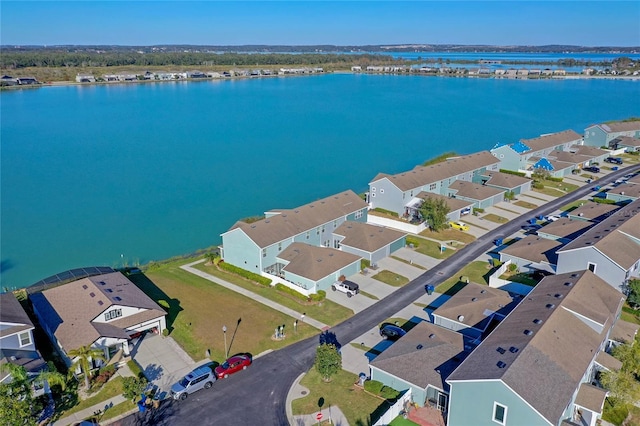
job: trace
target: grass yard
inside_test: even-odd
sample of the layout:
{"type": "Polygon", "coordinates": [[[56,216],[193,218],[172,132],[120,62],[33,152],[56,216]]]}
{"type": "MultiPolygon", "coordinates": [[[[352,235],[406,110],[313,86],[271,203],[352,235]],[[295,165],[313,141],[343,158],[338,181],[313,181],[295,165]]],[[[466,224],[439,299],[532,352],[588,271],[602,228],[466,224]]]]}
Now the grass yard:
{"type": "MultiPolygon", "coordinates": [[[[210,350],[212,359],[219,360],[224,359],[224,342],[222,338],[222,325],[228,326],[230,341],[229,350],[231,354],[246,352],[256,355],[268,349],[276,349],[318,333],[316,329],[306,324],[298,323],[297,332],[293,332],[293,319],[285,314],[265,306],[251,299],[182,270],[178,267],[189,261],[184,259],[156,266],[143,274],[136,274],[129,277],[156,302],[163,300],[169,304],[167,323],[171,335],[190,356],[196,361],[204,358],[206,349],[210,350]],[[286,324],[287,338],[281,341],[271,340],[276,325],[286,324]]],[[[309,307],[304,307],[306,313],[311,316],[309,307]]]]}
{"type": "Polygon", "coordinates": [[[448,228],[437,232],[435,232],[429,229],[422,231],[419,235],[429,238],[432,238],[440,241],[444,241],[454,246],[451,242],[458,242],[468,244],[476,240],[474,236],[466,232],[450,228],[448,228]]]}
{"type": "Polygon", "coordinates": [[[361,290],[359,291],[359,295],[361,295],[365,297],[367,297],[374,300],[380,300],[379,297],[378,297],[374,295],[361,290]]]}
{"type": "Polygon", "coordinates": [[[622,309],[622,311],[620,317],[622,320],[635,324],[639,324],[640,326],[640,311],[634,310],[625,303],[625,304],[622,309]]]}
{"type": "Polygon", "coordinates": [[[201,263],[194,266],[195,268],[253,292],[282,305],[299,312],[304,312],[310,317],[329,325],[335,325],[345,320],[353,315],[353,311],[333,302],[329,300],[323,301],[321,305],[315,303],[310,304],[292,296],[278,291],[274,288],[263,286],[247,280],[243,278],[219,269],[213,265],[207,265],[201,263]]]}
{"type": "Polygon", "coordinates": [[[537,205],[524,201],[520,200],[513,203],[513,204],[517,206],[529,209],[534,209],[538,206],[537,205]]]}
{"type": "Polygon", "coordinates": [[[527,285],[532,287],[538,284],[538,281],[534,279],[531,275],[523,273],[513,273],[507,270],[507,272],[499,277],[499,278],[527,285]]]}
{"type": "Polygon", "coordinates": [[[626,425],[636,425],[640,424],[640,407],[637,407],[630,404],[625,404],[619,403],[615,405],[611,405],[609,398],[606,398],[604,404],[602,416],[602,419],[615,425],[620,426],[627,420],[626,425]]]}
{"type": "Polygon", "coordinates": [[[76,405],[62,413],[63,418],[69,415],[90,407],[103,401],[122,394],[123,390],[123,377],[114,377],[106,383],[98,393],[89,398],[82,400],[76,405]]]}
{"type": "Polygon", "coordinates": [[[407,237],[407,244],[411,243],[414,244],[414,250],[422,254],[438,259],[444,259],[450,256],[454,253],[454,250],[448,249],[443,252],[441,250],[441,245],[437,242],[414,236],[409,236],[411,237],[407,237]]]}
{"type": "MultiPolygon", "coordinates": [[[[318,372],[313,367],[304,377],[300,383],[311,391],[305,397],[292,401],[292,410],[294,415],[317,413],[319,399],[324,398],[324,407],[333,406],[338,406],[345,416],[350,425],[366,425],[373,424],[371,415],[377,412],[385,412],[390,405],[382,398],[370,394],[354,384],[359,380],[355,374],[342,370],[327,383],[323,381],[318,372]]],[[[374,419],[378,417],[374,415],[374,419]]]]}
{"type": "Polygon", "coordinates": [[[553,188],[549,186],[543,186],[545,187],[539,189],[534,187],[533,191],[554,197],[561,197],[561,196],[565,195],[565,193],[559,190],[553,188]]]}
{"type": "Polygon", "coordinates": [[[561,207],[560,208],[561,211],[570,212],[587,203],[587,201],[583,200],[577,200],[572,202],[561,207]]]}
{"type": "Polygon", "coordinates": [[[396,287],[400,287],[408,283],[409,279],[403,276],[387,270],[383,270],[372,276],[372,278],[392,286],[396,287]]]}
{"type": "Polygon", "coordinates": [[[461,281],[461,277],[468,277],[470,281],[480,284],[488,284],[488,278],[493,271],[493,269],[487,262],[475,261],[470,263],[444,282],[436,287],[435,291],[442,294],[453,295],[463,287],[466,283],[461,281]]]}
{"type": "Polygon", "coordinates": [[[507,223],[510,220],[506,218],[492,213],[482,216],[482,219],[501,224],[507,223]]]}
{"type": "Polygon", "coordinates": [[[107,420],[112,419],[122,414],[128,413],[130,411],[135,409],[137,411],[137,404],[130,401],[126,401],[119,404],[110,407],[106,410],[100,415],[98,420],[103,422],[107,420]]]}
{"type": "Polygon", "coordinates": [[[390,426],[417,426],[417,424],[412,421],[408,419],[403,418],[402,416],[399,416],[394,419],[393,419],[389,425],[390,426]]]}

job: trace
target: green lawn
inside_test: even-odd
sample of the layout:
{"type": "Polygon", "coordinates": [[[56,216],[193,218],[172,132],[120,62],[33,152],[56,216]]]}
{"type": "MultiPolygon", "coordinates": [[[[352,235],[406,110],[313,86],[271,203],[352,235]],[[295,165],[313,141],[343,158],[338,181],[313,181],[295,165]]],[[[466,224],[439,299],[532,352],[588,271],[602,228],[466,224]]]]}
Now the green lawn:
{"type": "MultiPolygon", "coordinates": [[[[247,352],[256,355],[268,349],[277,349],[318,333],[316,329],[300,322],[294,334],[293,325],[294,319],[283,313],[265,306],[258,302],[182,270],[178,267],[189,261],[184,259],[156,266],[143,274],[129,276],[139,287],[155,301],[165,300],[169,305],[167,324],[171,335],[195,361],[205,358],[205,350],[210,350],[211,358],[215,360],[224,360],[224,343],[222,327],[226,325],[233,340],[229,347],[229,353],[247,352]],[[286,326],[286,339],[279,341],[271,340],[275,327],[282,324],[286,326]]],[[[301,306],[302,310],[311,317],[312,306],[301,306]]],[[[326,301],[322,303],[331,312],[333,304],[326,301]]]]}
{"type": "Polygon", "coordinates": [[[524,201],[519,200],[519,201],[514,202],[513,204],[517,206],[529,209],[534,209],[538,206],[537,205],[524,201]]]}
{"type": "Polygon", "coordinates": [[[508,270],[507,272],[499,277],[499,278],[512,281],[513,282],[521,283],[526,285],[533,286],[537,285],[538,281],[534,279],[531,275],[523,273],[510,273],[508,270]]]}
{"type": "Polygon", "coordinates": [[[507,218],[491,213],[483,216],[482,215],[482,219],[501,224],[506,223],[509,221],[507,218]]]}
{"type": "Polygon", "coordinates": [[[572,202],[561,207],[560,208],[561,211],[570,212],[587,203],[589,203],[587,201],[583,200],[577,200],[572,202]]]}
{"type": "Polygon", "coordinates": [[[492,270],[488,262],[474,261],[464,267],[451,277],[436,287],[435,291],[442,294],[453,295],[465,285],[465,282],[461,281],[461,277],[468,277],[470,281],[480,284],[488,284],[488,278],[492,270]]]}
{"type": "Polygon", "coordinates": [[[353,315],[353,311],[326,299],[321,305],[317,304],[309,304],[299,299],[287,294],[278,291],[272,287],[267,287],[248,281],[245,279],[221,270],[213,265],[207,265],[201,263],[194,266],[195,268],[232,283],[299,312],[304,312],[310,317],[329,325],[334,325],[343,321],[353,315]]]}
{"type": "Polygon", "coordinates": [[[392,422],[388,425],[391,426],[416,426],[417,424],[410,420],[406,419],[405,419],[401,416],[399,416],[392,420],[392,422]]]}
{"type": "Polygon", "coordinates": [[[116,396],[122,394],[123,390],[123,377],[114,377],[106,383],[98,393],[89,398],[82,400],[78,404],[62,413],[64,417],[87,408],[116,396]]]}
{"type": "Polygon", "coordinates": [[[355,384],[359,378],[355,375],[342,369],[329,383],[325,383],[313,367],[301,381],[301,385],[309,389],[309,394],[302,398],[292,401],[292,410],[294,415],[318,413],[318,402],[320,398],[324,399],[324,407],[333,406],[338,406],[345,416],[350,425],[365,425],[372,424],[371,415],[377,412],[385,412],[390,405],[382,398],[369,394],[355,384]]]}
{"type": "Polygon", "coordinates": [[[437,232],[435,232],[429,229],[422,231],[419,235],[429,238],[432,238],[440,241],[444,241],[453,246],[456,246],[450,242],[458,242],[466,244],[473,242],[476,238],[472,235],[466,232],[450,228],[447,228],[437,232]]]}
{"type": "Polygon", "coordinates": [[[400,287],[408,283],[409,279],[403,276],[387,270],[383,270],[372,276],[372,278],[392,286],[396,287],[400,287]]]}
{"type": "Polygon", "coordinates": [[[623,320],[631,323],[638,324],[640,325],[640,311],[636,310],[634,310],[625,303],[625,304],[622,309],[622,311],[620,317],[623,320]]]}
{"type": "Polygon", "coordinates": [[[544,186],[544,187],[539,189],[534,187],[533,191],[541,193],[549,196],[556,197],[560,197],[566,194],[563,192],[548,186],[544,186]]]}
{"type": "Polygon", "coordinates": [[[407,238],[407,243],[412,242],[414,245],[414,250],[422,254],[438,259],[444,259],[450,256],[455,252],[451,249],[446,249],[443,253],[441,250],[441,245],[437,242],[414,236],[412,236],[407,238]]]}
{"type": "Polygon", "coordinates": [[[640,424],[640,408],[632,405],[619,403],[615,405],[612,405],[609,398],[607,398],[604,404],[602,418],[606,421],[611,423],[617,426],[621,426],[626,419],[628,421],[624,424],[631,425],[636,425],[640,424]]]}
{"type": "MultiPolygon", "coordinates": [[[[130,411],[135,409],[137,411],[137,404],[130,401],[126,401],[119,404],[113,406],[107,409],[102,415],[98,416],[98,421],[105,421],[116,417],[122,414],[128,413],[130,411]]],[[[85,420],[92,419],[90,418],[85,420]]]]}

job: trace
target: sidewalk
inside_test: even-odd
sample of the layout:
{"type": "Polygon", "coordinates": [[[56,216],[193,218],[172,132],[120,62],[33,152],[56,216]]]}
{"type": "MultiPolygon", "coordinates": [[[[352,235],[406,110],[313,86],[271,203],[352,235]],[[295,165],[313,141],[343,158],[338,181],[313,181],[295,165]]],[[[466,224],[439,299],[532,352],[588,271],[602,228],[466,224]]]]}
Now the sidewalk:
{"type": "Polygon", "coordinates": [[[292,401],[303,397],[309,394],[309,389],[299,384],[300,380],[304,377],[305,373],[303,373],[297,378],[287,394],[286,403],[286,409],[287,417],[291,426],[313,426],[319,423],[317,416],[318,412],[322,414],[321,421],[331,420],[333,425],[338,426],[349,426],[345,416],[337,406],[331,406],[323,408],[317,412],[312,414],[293,416],[292,411],[292,401]]]}
{"type": "MultiPolygon", "coordinates": [[[[186,271],[226,288],[250,298],[256,301],[288,315],[294,318],[301,318],[303,314],[294,310],[279,304],[250,291],[220,279],[207,273],[194,268],[192,266],[206,261],[206,259],[201,259],[179,267],[186,271]]],[[[305,316],[303,322],[321,330],[327,329],[329,326],[315,319],[305,316]]]]}

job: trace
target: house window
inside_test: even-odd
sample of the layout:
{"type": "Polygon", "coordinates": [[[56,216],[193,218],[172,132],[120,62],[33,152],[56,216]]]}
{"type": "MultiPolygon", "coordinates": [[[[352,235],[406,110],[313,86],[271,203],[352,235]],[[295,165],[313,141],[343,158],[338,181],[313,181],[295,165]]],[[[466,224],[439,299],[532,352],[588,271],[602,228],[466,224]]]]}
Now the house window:
{"type": "Polygon", "coordinates": [[[410,197],[413,197],[413,190],[411,190],[410,193],[410,197]]]}
{"type": "Polygon", "coordinates": [[[281,251],[282,249],[282,244],[280,241],[278,244],[278,251],[281,251]]]}
{"type": "Polygon", "coordinates": [[[333,227],[336,228],[337,226],[337,220],[334,220],[333,223],[333,227]]]}
{"type": "Polygon", "coordinates": [[[108,321],[122,316],[122,309],[115,309],[105,313],[105,320],[108,321]]]}
{"type": "Polygon", "coordinates": [[[362,210],[355,212],[355,219],[359,219],[362,218],[363,214],[363,211],[362,210]]]}
{"type": "Polygon", "coordinates": [[[306,239],[309,239],[310,235],[310,233],[308,230],[306,233],[306,239]]]}
{"type": "Polygon", "coordinates": [[[381,188],[380,191],[381,194],[384,193],[384,189],[381,188]]]}
{"type": "Polygon", "coordinates": [[[501,425],[505,425],[506,423],[507,411],[507,407],[496,402],[494,402],[493,413],[493,421],[501,425]]]}
{"type": "Polygon", "coordinates": [[[262,257],[266,257],[267,255],[267,251],[265,247],[263,250],[262,248],[262,257]]]}
{"type": "Polygon", "coordinates": [[[371,191],[374,192],[376,191],[376,187],[371,187],[371,191]]]}
{"type": "Polygon", "coordinates": [[[432,183],[431,185],[430,183],[429,190],[435,190],[437,186],[437,184],[436,183],[432,183]]]}
{"type": "Polygon", "coordinates": [[[20,346],[23,347],[31,344],[32,343],[31,339],[31,335],[30,332],[27,331],[19,334],[20,346]]]}
{"type": "Polygon", "coordinates": [[[595,263],[589,262],[588,263],[588,268],[591,272],[596,273],[596,269],[597,265],[595,263]]]}
{"type": "Polygon", "coordinates": [[[320,227],[318,227],[316,231],[317,235],[320,235],[320,227]]]}

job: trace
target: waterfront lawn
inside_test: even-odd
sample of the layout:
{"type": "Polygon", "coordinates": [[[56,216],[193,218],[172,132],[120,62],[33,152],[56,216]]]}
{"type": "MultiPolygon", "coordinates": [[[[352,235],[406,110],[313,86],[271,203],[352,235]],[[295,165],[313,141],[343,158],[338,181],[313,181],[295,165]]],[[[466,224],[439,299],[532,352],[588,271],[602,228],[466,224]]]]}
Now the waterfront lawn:
{"type": "Polygon", "coordinates": [[[463,278],[468,278],[470,282],[474,282],[478,284],[488,284],[488,279],[493,271],[491,266],[487,262],[479,261],[475,261],[468,264],[444,282],[436,287],[435,291],[443,294],[452,295],[459,291],[466,283],[463,278]]]}
{"type": "Polygon", "coordinates": [[[383,270],[372,276],[375,279],[382,282],[395,287],[400,287],[408,283],[409,279],[403,276],[387,270],[383,270]]]}
{"type": "Polygon", "coordinates": [[[318,402],[320,398],[324,399],[323,407],[338,406],[345,416],[350,425],[366,425],[371,424],[371,414],[388,409],[389,404],[383,399],[366,392],[355,384],[358,380],[357,375],[341,369],[329,382],[325,382],[313,366],[301,381],[301,385],[309,389],[309,393],[304,397],[292,401],[292,410],[294,415],[312,414],[318,412],[318,402]]]}
{"type": "Polygon", "coordinates": [[[454,247],[456,245],[451,242],[457,242],[465,244],[469,244],[477,239],[472,235],[463,231],[458,230],[450,228],[447,228],[440,231],[435,232],[430,229],[426,229],[418,234],[425,237],[447,242],[454,247]]]}
{"type": "Polygon", "coordinates": [[[241,277],[219,269],[214,265],[209,265],[201,263],[193,266],[193,267],[216,277],[253,292],[282,305],[299,312],[328,325],[335,325],[347,319],[353,315],[353,311],[327,299],[324,300],[321,305],[317,303],[308,303],[285,293],[279,291],[272,287],[267,287],[247,280],[241,277]]]}
{"type": "Polygon", "coordinates": [[[190,261],[181,259],[152,267],[144,273],[129,276],[145,293],[162,306],[164,302],[169,304],[167,323],[170,334],[183,349],[196,361],[204,358],[206,349],[210,351],[212,360],[223,360],[225,352],[222,330],[223,325],[227,326],[233,339],[228,353],[246,352],[256,355],[268,349],[276,349],[318,333],[316,329],[306,324],[299,324],[294,334],[292,323],[294,319],[265,305],[182,270],[179,266],[190,261]],[[279,341],[272,340],[275,326],[286,324],[287,335],[286,339],[279,341]]]}
{"type": "Polygon", "coordinates": [[[407,238],[407,244],[411,243],[414,244],[414,250],[422,254],[438,259],[444,259],[450,256],[454,253],[454,250],[448,249],[443,252],[441,250],[441,245],[437,242],[418,237],[412,236],[407,238]]]}
{"type": "Polygon", "coordinates": [[[503,224],[508,222],[509,221],[507,218],[491,213],[483,216],[481,218],[495,223],[503,224]]]}
{"type": "Polygon", "coordinates": [[[513,203],[514,205],[528,209],[534,209],[538,206],[536,205],[525,201],[519,200],[513,203]]]}

